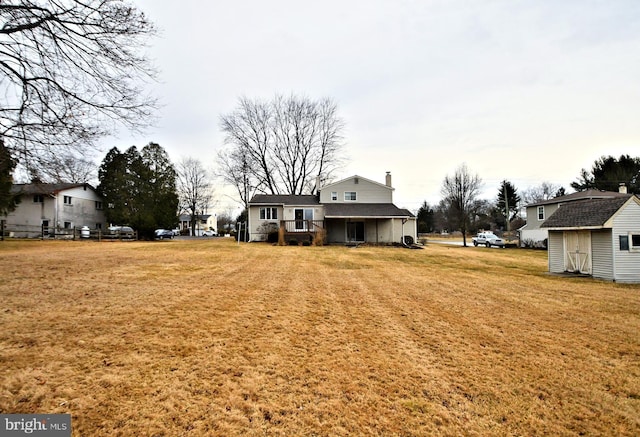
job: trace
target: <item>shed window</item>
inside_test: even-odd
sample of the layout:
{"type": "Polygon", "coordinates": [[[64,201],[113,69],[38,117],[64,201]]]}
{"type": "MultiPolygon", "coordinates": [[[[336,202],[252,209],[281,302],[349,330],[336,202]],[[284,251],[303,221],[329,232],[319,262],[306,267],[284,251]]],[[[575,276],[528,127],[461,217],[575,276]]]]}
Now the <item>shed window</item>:
{"type": "Polygon", "coordinates": [[[539,206],[537,210],[538,218],[538,220],[543,220],[545,219],[545,215],[544,206],[539,206]]]}
{"type": "Polygon", "coordinates": [[[640,234],[637,234],[629,233],[629,250],[632,251],[640,251],[640,234]]]}

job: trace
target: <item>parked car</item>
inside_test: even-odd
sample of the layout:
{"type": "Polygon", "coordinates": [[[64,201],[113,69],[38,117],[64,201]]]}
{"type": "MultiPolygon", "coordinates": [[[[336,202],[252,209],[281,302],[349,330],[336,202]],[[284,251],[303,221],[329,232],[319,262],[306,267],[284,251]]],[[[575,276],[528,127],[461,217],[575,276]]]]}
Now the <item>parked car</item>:
{"type": "Polygon", "coordinates": [[[504,248],[506,243],[500,238],[494,234],[490,232],[483,232],[477,234],[477,236],[472,238],[474,246],[483,245],[490,247],[494,246],[504,248]]]}
{"type": "Polygon", "coordinates": [[[171,230],[162,229],[158,229],[156,230],[155,231],[155,239],[161,240],[166,239],[173,239],[175,233],[171,230]]]}
{"type": "Polygon", "coordinates": [[[135,238],[135,232],[131,227],[127,226],[110,226],[108,229],[108,237],[114,238],[127,239],[131,239],[135,238]]]}
{"type": "Polygon", "coordinates": [[[216,232],[212,230],[205,230],[207,231],[203,231],[202,236],[207,237],[212,237],[217,236],[216,232]]]}

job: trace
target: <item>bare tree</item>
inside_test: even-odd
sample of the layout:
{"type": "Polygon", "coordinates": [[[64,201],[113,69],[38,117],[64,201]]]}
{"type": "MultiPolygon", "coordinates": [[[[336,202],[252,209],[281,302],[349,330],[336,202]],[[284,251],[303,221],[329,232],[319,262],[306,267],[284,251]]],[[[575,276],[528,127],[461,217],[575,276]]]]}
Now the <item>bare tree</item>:
{"type": "Polygon", "coordinates": [[[562,187],[559,185],[546,181],[539,184],[541,185],[531,187],[526,189],[522,192],[522,200],[524,204],[529,204],[536,203],[542,201],[551,199],[557,196],[560,191],[562,187]]]}
{"type": "Polygon", "coordinates": [[[231,146],[231,151],[220,152],[219,156],[223,164],[220,170],[224,179],[234,184],[243,195],[254,190],[270,194],[301,194],[313,192],[318,175],[322,182],[329,180],[336,169],[341,165],[342,131],[344,124],[337,114],[337,105],[327,98],[316,101],[292,95],[288,97],[277,96],[269,102],[241,98],[235,111],[221,117],[221,127],[225,135],[225,143],[231,146]]]}
{"type": "Polygon", "coordinates": [[[441,190],[444,200],[449,206],[448,211],[450,222],[463,233],[463,244],[466,248],[466,234],[469,227],[472,211],[473,213],[476,200],[482,185],[482,181],[478,175],[471,175],[465,163],[455,170],[453,176],[446,175],[441,190]]]}
{"type": "Polygon", "coordinates": [[[208,208],[212,206],[213,192],[212,184],[208,173],[199,160],[192,158],[184,158],[178,165],[178,192],[180,205],[180,209],[187,212],[190,216],[190,223],[193,236],[195,234],[197,217],[205,212],[208,208]]]}
{"type": "Polygon", "coordinates": [[[48,165],[33,169],[30,173],[38,179],[47,182],[62,183],[66,182],[73,183],[88,183],[93,180],[97,180],[97,172],[98,168],[96,164],[90,160],[72,155],[60,156],[48,151],[43,157],[49,156],[48,165]]]}
{"type": "Polygon", "coordinates": [[[127,1],[117,0],[2,0],[0,4],[0,96],[0,136],[15,158],[29,171],[45,168],[55,159],[78,155],[88,148],[95,147],[97,138],[111,133],[117,124],[136,131],[146,126],[156,103],[140,89],[141,81],[155,78],[155,72],[141,50],[156,30],[141,11],[127,1]]]}

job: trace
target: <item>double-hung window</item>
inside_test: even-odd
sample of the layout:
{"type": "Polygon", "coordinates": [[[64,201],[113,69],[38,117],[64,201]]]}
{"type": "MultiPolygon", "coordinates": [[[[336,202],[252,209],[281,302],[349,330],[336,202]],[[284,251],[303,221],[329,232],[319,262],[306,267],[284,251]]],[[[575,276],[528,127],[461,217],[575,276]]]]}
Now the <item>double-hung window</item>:
{"type": "Polygon", "coordinates": [[[263,220],[276,220],[278,219],[277,208],[273,207],[264,207],[260,208],[260,219],[263,220]]]}
{"type": "Polygon", "coordinates": [[[537,209],[538,220],[544,220],[545,218],[545,213],[544,206],[539,206],[537,209]]]}

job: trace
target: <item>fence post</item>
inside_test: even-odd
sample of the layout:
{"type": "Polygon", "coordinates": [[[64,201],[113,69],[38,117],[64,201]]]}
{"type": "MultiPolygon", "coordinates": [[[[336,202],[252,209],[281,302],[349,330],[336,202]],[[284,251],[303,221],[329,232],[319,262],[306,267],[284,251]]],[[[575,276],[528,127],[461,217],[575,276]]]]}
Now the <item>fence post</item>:
{"type": "Polygon", "coordinates": [[[0,241],[4,241],[5,227],[6,223],[5,220],[0,220],[0,241]]]}

